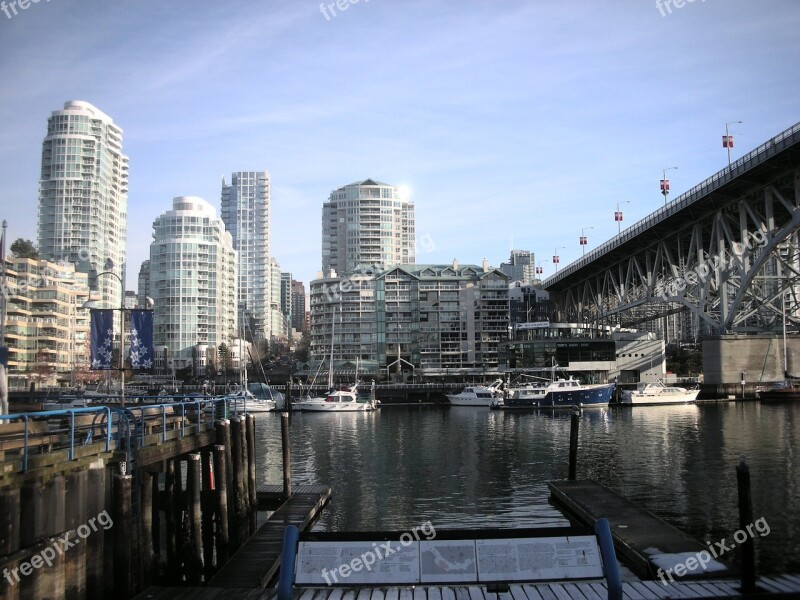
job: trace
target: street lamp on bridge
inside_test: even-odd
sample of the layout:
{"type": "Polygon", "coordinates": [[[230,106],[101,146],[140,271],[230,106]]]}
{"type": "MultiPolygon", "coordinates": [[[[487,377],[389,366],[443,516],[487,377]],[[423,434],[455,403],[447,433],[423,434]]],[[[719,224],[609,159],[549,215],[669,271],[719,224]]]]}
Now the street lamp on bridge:
{"type": "Polygon", "coordinates": [[[734,140],[733,136],[729,132],[729,125],[734,124],[741,124],[744,122],[740,120],[739,121],[727,122],[726,121],[725,128],[726,133],[722,140],[723,144],[723,148],[727,149],[728,165],[730,169],[731,163],[731,150],[734,146],[734,140]]]}
{"type": "Polygon", "coordinates": [[[660,181],[660,188],[661,192],[664,196],[665,206],[667,205],[667,197],[669,193],[670,189],[670,183],[666,176],[666,172],[669,170],[676,170],[679,168],[675,166],[663,169],[662,174],[663,177],[660,181]]]}
{"type": "Polygon", "coordinates": [[[590,229],[594,229],[593,225],[588,227],[583,227],[581,230],[580,243],[582,250],[582,255],[585,255],[585,248],[588,243],[588,239],[585,235],[585,231],[590,229]]]}
{"type": "Polygon", "coordinates": [[[630,201],[622,201],[616,203],[617,209],[615,215],[615,220],[618,224],[618,234],[622,233],[621,232],[621,223],[623,220],[623,214],[620,208],[620,204],[630,203],[630,201]]]}
{"type": "Polygon", "coordinates": [[[552,261],[555,266],[555,272],[557,273],[558,269],[558,265],[560,261],[560,257],[558,255],[558,250],[566,248],[564,247],[559,247],[554,249],[554,253],[552,261]]]}

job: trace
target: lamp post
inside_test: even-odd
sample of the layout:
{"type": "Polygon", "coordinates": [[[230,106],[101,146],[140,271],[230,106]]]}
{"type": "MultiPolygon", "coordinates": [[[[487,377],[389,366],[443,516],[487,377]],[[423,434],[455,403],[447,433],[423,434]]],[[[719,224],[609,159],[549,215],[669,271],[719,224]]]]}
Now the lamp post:
{"type": "Polygon", "coordinates": [[[535,268],[535,273],[538,277],[539,276],[543,275],[543,268],[541,265],[543,261],[539,261],[536,267],[535,268]]]}
{"type": "MultiPolygon", "coordinates": [[[[120,276],[109,269],[113,269],[113,262],[109,257],[105,263],[106,271],[100,273],[92,278],[96,280],[105,275],[111,275],[119,281],[120,285],[120,308],[111,310],[119,310],[120,314],[120,335],[119,358],[119,370],[121,375],[120,386],[120,403],[121,407],[125,407],[125,383],[124,360],[124,316],[125,308],[124,304],[125,296],[125,292],[124,285],[120,276]]],[[[90,302],[86,302],[84,306],[85,309],[90,302]]]]}
{"type": "Polygon", "coordinates": [[[558,270],[558,265],[560,261],[560,257],[558,255],[558,250],[566,248],[564,247],[559,247],[554,249],[554,253],[552,261],[555,266],[555,270],[556,274],[558,270]]]}
{"type": "Polygon", "coordinates": [[[618,224],[618,236],[621,232],[621,223],[623,220],[623,214],[620,208],[620,204],[630,203],[630,201],[622,201],[616,203],[617,209],[615,215],[615,220],[618,224]]]}
{"type": "Polygon", "coordinates": [[[723,136],[723,147],[727,149],[728,165],[730,169],[731,163],[731,149],[734,145],[734,141],[733,137],[729,132],[729,125],[734,124],[741,124],[744,122],[740,120],[738,121],[726,122],[725,127],[725,136],[723,136]]]}
{"type": "Polygon", "coordinates": [[[667,197],[669,193],[670,189],[670,183],[666,176],[666,172],[669,170],[676,170],[679,168],[675,166],[676,167],[669,167],[662,170],[663,179],[660,182],[660,186],[661,192],[664,196],[665,206],[667,205],[667,197]]]}
{"type": "Polygon", "coordinates": [[[594,229],[593,225],[588,227],[583,227],[581,230],[580,243],[582,250],[582,256],[585,255],[585,248],[588,243],[588,239],[585,235],[585,231],[590,229],[594,229]]]}

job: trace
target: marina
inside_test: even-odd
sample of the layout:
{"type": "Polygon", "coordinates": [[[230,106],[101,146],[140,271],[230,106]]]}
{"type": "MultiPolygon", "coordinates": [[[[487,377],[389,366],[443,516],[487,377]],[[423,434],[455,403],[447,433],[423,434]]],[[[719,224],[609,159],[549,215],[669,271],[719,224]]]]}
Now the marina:
{"type": "MultiPolygon", "coordinates": [[[[442,532],[442,539],[515,539],[527,535],[531,543],[560,536],[590,535],[599,520],[607,519],[622,571],[621,588],[649,599],[684,593],[737,596],[739,552],[720,557],[690,578],[682,577],[663,588],[657,578],[660,570],[676,569],[676,561],[703,551],[705,540],[724,540],[738,534],[736,464],[745,453],[753,471],[752,514],[760,592],[798,593],[791,578],[800,563],[795,536],[797,516],[780,508],[795,503],[799,492],[788,468],[774,456],[797,451],[797,407],[793,404],[763,406],[756,402],[704,405],[591,408],[577,413],[496,411],[478,407],[393,407],[378,411],[332,414],[323,420],[307,413],[249,415],[246,430],[230,405],[234,428],[228,433],[206,420],[214,415],[198,409],[200,403],[177,406],[135,409],[141,417],[128,439],[100,427],[94,417],[71,427],[89,427],[90,437],[37,428],[33,412],[24,428],[2,429],[6,484],[60,462],[89,465],[95,453],[131,465],[134,479],[111,475],[115,491],[126,480],[133,504],[108,506],[116,524],[106,546],[115,548],[113,561],[131,560],[130,585],[142,598],[177,597],[191,592],[207,598],[226,590],[227,597],[274,597],[286,525],[298,526],[305,539],[326,539],[339,545],[349,538],[377,540],[426,527],[442,532]],[[190,528],[195,550],[181,559],[182,549],[155,540],[177,528],[171,516],[180,504],[204,530],[224,504],[217,490],[233,489],[229,547],[200,537],[201,527],[190,528]],[[225,475],[224,452],[207,456],[214,466],[206,475],[203,449],[227,439],[232,446],[232,478],[225,475]],[[564,481],[572,437],[575,441],[577,481],[564,481]],[[147,506],[154,516],[147,526],[126,521],[147,506]],[[127,559],[115,536],[136,531],[127,559]],[[164,480],[152,469],[165,459],[170,467],[164,480]],[[177,494],[168,473],[184,473],[177,494]],[[744,431],[772,430],[772,436],[745,436],[744,431]],[[176,559],[179,570],[163,570],[176,559]],[[142,589],[136,580],[157,585],[142,589]],[[413,431],[415,443],[402,442],[413,431]],[[141,484],[155,492],[137,492],[141,484]]],[[[516,589],[545,597],[566,592],[571,599],[594,593],[606,598],[610,583],[595,573],[593,581],[511,581],[495,591],[502,595],[516,589]]],[[[482,598],[490,589],[461,580],[426,588],[426,596],[468,593],[482,598]]],[[[76,581],[67,569],[62,585],[92,589],[100,580],[76,581]]],[[[295,593],[339,597],[337,589],[299,587],[295,593]]],[[[68,491],[100,473],[96,468],[64,482],[68,491]]],[[[377,579],[371,585],[385,594],[409,588],[377,579]]],[[[68,564],[100,565],[91,555],[68,555],[68,564]]],[[[66,511],[77,525],[83,517],[67,494],[66,511]]],[[[77,409],[76,418],[100,409],[77,409]]],[[[114,491],[115,504],[125,498],[114,491]]],[[[115,576],[115,589],[125,581],[115,576]]],[[[6,505],[14,496],[4,492],[6,505]]]]}

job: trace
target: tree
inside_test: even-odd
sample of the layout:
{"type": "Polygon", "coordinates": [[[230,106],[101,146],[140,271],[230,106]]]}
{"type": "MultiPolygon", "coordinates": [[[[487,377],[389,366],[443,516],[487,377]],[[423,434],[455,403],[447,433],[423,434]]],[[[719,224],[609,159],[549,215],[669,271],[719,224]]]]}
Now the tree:
{"type": "Polygon", "coordinates": [[[39,254],[38,249],[32,241],[23,238],[19,238],[11,244],[10,250],[15,258],[24,258],[39,259],[39,254]]]}
{"type": "Polygon", "coordinates": [[[219,357],[220,368],[225,375],[231,370],[232,366],[232,357],[230,351],[228,347],[225,343],[221,343],[218,348],[218,359],[219,357]]]}

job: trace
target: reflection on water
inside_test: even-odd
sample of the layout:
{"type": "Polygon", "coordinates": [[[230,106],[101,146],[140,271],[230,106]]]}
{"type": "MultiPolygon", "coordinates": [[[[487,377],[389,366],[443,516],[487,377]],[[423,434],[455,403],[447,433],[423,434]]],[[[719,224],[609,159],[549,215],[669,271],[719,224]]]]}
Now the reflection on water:
{"type": "MultiPolygon", "coordinates": [[[[329,530],[402,530],[430,520],[435,527],[525,527],[565,525],[566,521],[548,501],[547,481],[567,476],[569,411],[545,412],[492,411],[473,407],[426,408],[387,407],[371,413],[293,414],[291,420],[292,482],[331,485],[334,497],[316,527],[329,530]]],[[[744,453],[751,470],[755,519],[764,516],[771,532],[757,541],[761,573],[800,571],[800,500],[800,468],[796,463],[800,449],[800,407],[789,404],[768,406],[752,402],[711,405],[595,408],[582,411],[577,477],[597,480],[704,542],[731,539],[738,526],[735,467],[744,453]]],[[[266,413],[257,417],[257,434],[259,482],[281,482],[280,416],[266,413]]]]}

